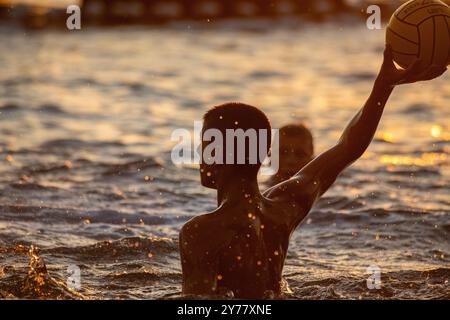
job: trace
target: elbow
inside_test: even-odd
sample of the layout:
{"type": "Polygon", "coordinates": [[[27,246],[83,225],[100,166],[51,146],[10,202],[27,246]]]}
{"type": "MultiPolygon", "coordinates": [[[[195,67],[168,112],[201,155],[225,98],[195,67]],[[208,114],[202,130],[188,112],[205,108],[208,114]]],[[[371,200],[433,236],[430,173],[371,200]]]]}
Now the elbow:
{"type": "Polygon", "coordinates": [[[368,143],[354,143],[347,141],[340,143],[340,148],[346,156],[348,162],[352,163],[362,157],[368,147],[368,143]]]}
{"type": "Polygon", "coordinates": [[[355,161],[362,157],[367,149],[367,147],[358,147],[360,148],[356,147],[353,156],[353,161],[355,161]]]}

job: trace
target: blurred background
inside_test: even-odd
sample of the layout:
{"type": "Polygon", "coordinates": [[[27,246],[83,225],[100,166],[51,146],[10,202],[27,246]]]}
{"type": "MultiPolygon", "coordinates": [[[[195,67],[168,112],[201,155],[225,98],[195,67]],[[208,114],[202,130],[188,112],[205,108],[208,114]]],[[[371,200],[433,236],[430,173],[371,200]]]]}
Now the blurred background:
{"type": "Polygon", "coordinates": [[[369,0],[127,0],[15,0],[0,0],[0,18],[34,28],[41,28],[46,26],[61,27],[66,18],[66,7],[71,4],[79,5],[82,9],[84,23],[91,25],[144,24],[156,24],[180,19],[211,20],[231,18],[245,18],[266,17],[277,18],[289,16],[300,16],[306,19],[317,21],[344,14],[348,15],[365,16],[366,8],[373,4],[378,5],[383,10],[384,18],[388,18],[393,11],[404,1],[369,0]]]}
{"type": "MultiPolygon", "coordinates": [[[[335,144],[345,126],[367,99],[381,63],[385,30],[369,30],[366,26],[368,4],[380,4],[384,24],[402,1],[281,0],[277,1],[149,0],[88,0],[81,2],[81,31],[66,30],[66,7],[73,1],[0,1],[0,298],[142,298],[151,299],[180,297],[181,275],[178,251],[178,232],[182,224],[196,215],[215,209],[215,192],[201,188],[196,167],[176,167],[170,160],[172,131],[179,128],[191,129],[209,107],[232,100],[259,106],[271,119],[273,128],[301,121],[312,130],[317,154],[335,144]],[[81,288],[67,288],[68,265],[81,268],[81,288]]],[[[298,299],[449,299],[450,257],[449,187],[450,95],[449,75],[433,81],[396,88],[374,140],[362,159],[345,171],[293,235],[284,273],[291,289],[286,296],[298,299]],[[382,270],[382,290],[368,290],[366,268],[374,265],[382,270]]]]}

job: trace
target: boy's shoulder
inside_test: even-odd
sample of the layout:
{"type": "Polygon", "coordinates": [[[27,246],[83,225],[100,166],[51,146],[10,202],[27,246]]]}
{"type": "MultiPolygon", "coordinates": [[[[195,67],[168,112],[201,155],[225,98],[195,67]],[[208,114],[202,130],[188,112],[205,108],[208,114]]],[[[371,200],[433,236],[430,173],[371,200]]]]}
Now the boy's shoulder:
{"type": "Polygon", "coordinates": [[[226,214],[231,208],[225,208],[221,206],[214,211],[203,214],[198,215],[194,217],[188,221],[184,224],[181,230],[182,232],[193,231],[199,232],[203,231],[207,233],[215,231],[217,229],[222,228],[227,226],[230,219],[226,214]]]}
{"type": "Polygon", "coordinates": [[[222,216],[219,215],[217,209],[216,211],[209,213],[197,216],[185,223],[181,229],[179,237],[181,246],[185,248],[190,247],[202,248],[207,247],[216,247],[224,244],[229,235],[230,231],[222,216]]]}
{"type": "Polygon", "coordinates": [[[213,213],[207,213],[194,217],[188,221],[184,224],[180,231],[180,239],[184,238],[186,240],[191,240],[188,242],[199,241],[203,241],[204,238],[208,236],[214,226],[214,221],[215,219],[213,213]]]}
{"type": "Polygon", "coordinates": [[[196,216],[191,219],[184,224],[180,232],[184,232],[201,229],[206,225],[210,224],[213,220],[213,213],[206,213],[208,214],[204,214],[196,216]]]}

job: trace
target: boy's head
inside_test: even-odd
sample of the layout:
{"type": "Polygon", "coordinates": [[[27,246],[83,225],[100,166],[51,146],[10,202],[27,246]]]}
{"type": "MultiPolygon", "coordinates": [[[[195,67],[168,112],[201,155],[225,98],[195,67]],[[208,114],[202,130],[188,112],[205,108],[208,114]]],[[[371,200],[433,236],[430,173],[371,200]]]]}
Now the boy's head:
{"type": "Polygon", "coordinates": [[[240,103],[228,103],[211,108],[204,116],[202,135],[201,154],[202,160],[200,166],[201,179],[202,185],[210,188],[217,189],[217,177],[224,174],[243,178],[247,177],[251,179],[255,179],[262,162],[270,149],[271,141],[271,128],[269,120],[264,113],[257,108],[252,106],[240,103]],[[211,155],[216,159],[223,159],[222,163],[215,161],[211,162],[211,158],[207,155],[211,155]],[[223,139],[216,140],[217,133],[221,135],[223,139]],[[235,147],[231,148],[230,141],[235,147]]]}
{"type": "Polygon", "coordinates": [[[283,179],[288,179],[294,175],[309,162],[311,161],[314,156],[314,148],[312,135],[309,129],[302,124],[290,124],[281,128],[279,132],[279,168],[278,175],[283,179]]]}

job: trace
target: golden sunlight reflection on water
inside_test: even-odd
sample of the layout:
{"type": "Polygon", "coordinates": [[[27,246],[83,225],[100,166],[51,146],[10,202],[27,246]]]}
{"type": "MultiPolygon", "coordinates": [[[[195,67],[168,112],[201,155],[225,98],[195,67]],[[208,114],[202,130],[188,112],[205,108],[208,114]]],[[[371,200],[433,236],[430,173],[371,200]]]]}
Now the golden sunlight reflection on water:
{"type": "Polygon", "coordinates": [[[404,165],[425,166],[433,166],[443,164],[448,164],[447,159],[448,161],[448,155],[443,153],[425,153],[420,156],[421,157],[404,156],[388,155],[384,155],[380,157],[380,162],[384,164],[399,165],[404,165]]]}
{"type": "MultiPolygon", "coordinates": [[[[0,207],[2,219],[23,220],[13,225],[0,222],[0,228],[6,239],[55,248],[55,254],[46,253],[48,265],[67,263],[57,249],[75,246],[69,258],[77,259],[92,272],[92,286],[100,297],[122,296],[124,287],[130,290],[124,296],[153,298],[179,289],[180,273],[176,240],[180,225],[192,216],[209,211],[215,204],[214,193],[201,187],[196,166],[175,167],[170,160],[170,152],[175,143],[170,138],[174,129],[185,128],[193,132],[194,121],[200,121],[204,112],[212,106],[228,101],[240,101],[259,106],[268,115],[275,129],[294,121],[304,121],[314,134],[316,154],[335,144],[345,126],[367,99],[381,61],[384,33],[352,25],[337,28],[334,23],[291,27],[243,29],[231,25],[197,30],[178,25],[161,28],[96,29],[70,34],[58,32],[14,33],[0,31],[0,42],[10,49],[0,56],[0,187],[6,191],[0,194],[0,201],[12,207],[0,207]],[[154,275],[156,289],[151,293],[142,288],[142,281],[149,281],[146,267],[150,262],[162,275],[154,275]],[[149,236],[172,238],[163,248],[147,241],[149,236]],[[119,290],[104,290],[105,278],[117,281],[119,290]],[[130,238],[143,248],[125,246],[130,238]],[[111,249],[119,252],[111,261],[111,249]],[[103,249],[106,239],[112,248],[103,249]],[[134,275],[124,281],[120,275],[134,275]]],[[[450,85],[447,76],[434,81],[396,88],[388,104],[375,139],[363,157],[342,174],[299,231],[294,233],[286,271],[297,292],[303,288],[305,277],[317,279],[328,277],[344,290],[349,283],[346,275],[353,273],[364,274],[368,264],[373,263],[388,271],[409,270],[421,272],[429,268],[444,268],[448,263],[448,211],[450,116],[449,109],[450,85]]]]}

